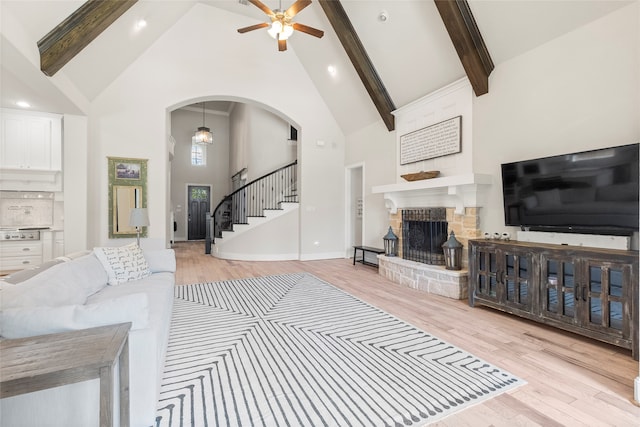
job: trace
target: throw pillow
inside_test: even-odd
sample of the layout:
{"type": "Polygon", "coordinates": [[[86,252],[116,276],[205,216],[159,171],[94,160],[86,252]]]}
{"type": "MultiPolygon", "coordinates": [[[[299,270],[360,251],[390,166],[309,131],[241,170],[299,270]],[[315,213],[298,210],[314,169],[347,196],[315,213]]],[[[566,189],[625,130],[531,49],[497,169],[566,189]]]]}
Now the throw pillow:
{"type": "Polygon", "coordinates": [[[108,275],[108,285],[117,285],[134,280],[138,280],[147,277],[151,274],[148,264],[140,247],[135,242],[131,244],[119,247],[99,247],[94,249],[95,254],[102,264],[108,275]]]}
{"type": "Polygon", "coordinates": [[[135,293],[107,300],[94,304],[48,307],[44,306],[36,307],[5,309],[0,312],[0,319],[1,335],[5,338],[20,338],[67,331],[76,330],[121,323],[132,322],[132,330],[148,327],[149,310],[148,305],[148,296],[144,293],[135,293]]]}

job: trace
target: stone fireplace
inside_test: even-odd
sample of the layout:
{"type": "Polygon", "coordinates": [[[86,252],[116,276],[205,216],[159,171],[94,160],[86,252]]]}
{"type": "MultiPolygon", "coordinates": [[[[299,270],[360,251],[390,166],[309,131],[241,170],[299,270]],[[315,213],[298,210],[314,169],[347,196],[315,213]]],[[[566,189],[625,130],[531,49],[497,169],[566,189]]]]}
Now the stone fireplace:
{"type": "Polygon", "coordinates": [[[484,175],[471,175],[467,177],[454,177],[438,178],[419,182],[394,184],[388,186],[374,187],[373,193],[384,193],[385,202],[390,212],[389,224],[399,239],[398,245],[399,253],[397,257],[378,256],[379,273],[394,282],[430,293],[456,299],[463,299],[468,297],[468,258],[466,254],[469,239],[479,238],[482,234],[480,228],[480,210],[481,188],[491,183],[491,178],[484,175]],[[463,262],[463,269],[458,271],[446,270],[444,266],[444,255],[441,247],[452,230],[464,247],[463,262]],[[428,246],[428,252],[434,253],[416,257],[415,252],[418,246],[428,246]],[[434,235],[435,239],[429,238],[426,243],[424,235],[434,235]],[[418,222],[427,223],[420,226],[418,222]],[[415,234],[411,230],[417,230],[415,234]]]}
{"type": "MultiPolygon", "coordinates": [[[[405,236],[402,217],[405,210],[415,210],[413,209],[398,209],[398,213],[390,215],[390,224],[399,237],[399,252],[398,257],[391,258],[383,255],[379,255],[379,274],[399,284],[430,293],[456,299],[464,299],[468,297],[468,259],[466,255],[467,241],[471,239],[480,237],[478,208],[465,208],[464,214],[456,214],[454,208],[442,208],[446,213],[446,221],[448,232],[453,230],[458,240],[464,245],[463,264],[463,269],[458,271],[446,270],[444,266],[415,261],[410,256],[407,260],[404,253],[405,245],[405,236]]],[[[442,249],[439,253],[443,258],[442,249]]]]}
{"type": "MultiPolygon", "coordinates": [[[[479,208],[465,208],[464,213],[460,214],[456,213],[454,208],[442,208],[445,212],[444,222],[446,222],[446,237],[452,230],[455,234],[457,240],[461,242],[466,250],[468,240],[478,238],[482,236],[480,228],[479,208]]],[[[405,233],[402,216],[406,210],[415,210],[415,208],[407,209],[401,208],[394,214],[390,214],[389,219],[389,224],[398,236],[399,240],[398,246],[400,251],[397,257],[418,262],[422,262],[411,257],[404,257],[405,239],[405,233]]],[[[466,268],[468,261],[467,257],[463,255],[463,268],[466,268]]],[[[432,263],[424,262],[426,264],[444,265],[444,261],[438,263],[436,262],[432,263]]],[[[446,241],[446,238],[440,245],[446,241]]],[[[444,256],[442,252],[442,260],[444,256]]]]}

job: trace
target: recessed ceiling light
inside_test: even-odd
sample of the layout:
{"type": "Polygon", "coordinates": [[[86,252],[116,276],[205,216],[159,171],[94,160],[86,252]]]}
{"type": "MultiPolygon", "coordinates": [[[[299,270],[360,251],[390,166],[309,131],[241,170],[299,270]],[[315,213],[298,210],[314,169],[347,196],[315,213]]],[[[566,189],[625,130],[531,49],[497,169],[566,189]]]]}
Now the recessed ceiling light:
{"type": "Polygon", "coordinates": [[[329,65],[327,68],[328,73],[332,76],[336,76],[337,72],[337,68],[333,65],[329,65]]]}
{"type": "Polygon", "coordinates": [[[24,101],[18,101],[17,100],[16,105],[22,108],[29,108],[31,106],[28,102],[24,101]]]}
{"type": "Polygon", "coordinates": [[[147,26],[147,21],[144,19],[140,19],[136,22],[135,27],[136,30],[141,30],[147,26]]]}

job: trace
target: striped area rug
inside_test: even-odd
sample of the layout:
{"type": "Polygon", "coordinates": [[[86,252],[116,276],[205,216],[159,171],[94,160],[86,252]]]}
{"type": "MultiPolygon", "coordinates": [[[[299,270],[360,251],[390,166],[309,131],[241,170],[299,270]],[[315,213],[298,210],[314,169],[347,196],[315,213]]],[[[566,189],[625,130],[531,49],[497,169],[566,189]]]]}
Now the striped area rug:
{"type": "Polygon", "coordinates": [[[383,311],[364,302],[309,274],[300,273],[275,276],[190,285],[177,287],[167,358],[157,415],[157,427],[208,426],[422,426],[520,385],[524,381],[383,311]]]}

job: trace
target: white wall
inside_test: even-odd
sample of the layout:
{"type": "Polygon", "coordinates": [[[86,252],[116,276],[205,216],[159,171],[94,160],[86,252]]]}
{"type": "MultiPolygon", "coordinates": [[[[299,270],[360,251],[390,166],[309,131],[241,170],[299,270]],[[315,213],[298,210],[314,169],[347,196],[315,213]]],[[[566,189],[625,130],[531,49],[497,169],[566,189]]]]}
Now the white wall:
{"type": "Polygon", "coordinates": [[[295,160],[297,156],[297,146],[286,141],[289,135],[289,123],[278,115],[259,106],[248,104],[237,104],[230,115],[231,141],[231,155],[232,175],[245,168],[247,169],[247,183],[295,160]]]}
{"type": "Polygon", "coordinates": [[[187,240],[187,216],[188,210],[186,189],[188,184],[211,185],[211,209],[214,209],[224,196],[230,193],[231,187],[229,168],[229,116],[217,114],[205,114],[205,124],[213,132],[214,144],[206,146],[207,158],[205,166],[195,166],[191,164],[191,139],[196,129],[202,125],[202,113],[180,109],[171,113],[171,133],[176,141],[171,173],[171,204],[177,224],[175,236],[176,241],[187,240]]]}
{"type": "Polygon", "coordinates": [[[351,204],[348,208],[349,216],[351,223],[352,242],[356,245],[362,245],[363,233],[362,234],[363,222],[363,206],[364,202],[363,187],[363,168],[362,166],[351,169],[350,181],[351,180],[349,191],[351,195],[350,200],[351,204]],[[362,206],[358,204],[362,202],[362,206]]]}
{"type": "Polygon", "coordinates": [[[294,161],[297,156],[297,146],[287,141],[289,134],[289,123],[271,112],[255,106],[250,106],[250,115],[249,130],[250,134],[249,145],[247,151],[247,171],[248,181],[256,179],[278,168],[294,161]]]}
{"type": "Polygon", "coordinates": [[[150,215],[149,237],[145,243],[146,247],[165,247],[169,238],[166,226],[169,220],[166,177],[168,170],[166,143],[167,111],[188,104],[195,98],[213,97],[242,101],[253,101],[297,122],[301,129],[298,147],[301,175],[300,258],[317,258],[331,256],[342,256],[344,235],[344,138],[333,117],[296,57],[293,48],[283,53],[276,50],[268,37],[248,38],[237,33],[236,29],[250,24],[250,19],[197,3],[192,9],[129,67],[92,103],[89,126],[90,169],[95,176],[90,181],[90,241],[95,245],[123,242],[109,242],[107,210],[108,189],[106,163],[107,156],[148,158],[148,204],[150,215]],[[328,142],[323,150],[317,150],[315,143],[318,139],[328,142]],[[286,82],[286,86],[264,82],[286,82]],[[195,67],[193,58],[200,58],[195,67]]]}
{"type": "Polygon", "coordinates": [[[230,173],[232,177],[246,167],[247,160],[247,147],[249,143],[250,128],[249,123],[249,116],[250,108],[248,104],[240,103],[234,105],[229,117],[230,135],[230,173]]]}
{"type": "Polygon", "coordinates": [[[638,91],[640,75],[638,56],[638,30],[638,2],[630,5],[496,67],[490,78],[489,94],[474,99],[474,166],[477,172],[493,174],[496,179],[490,192],[488,205],[481,210],[481,229],[492,232],[505,230],[503,214],[500,163],[637,142],[640,138],[640,115],[638,91]]]}
{"type": "Polygon", "coordinates": [[[243,233],[239,233],[231,238],[225,237],[221,240],[216,240],[216,244],[213,249],[215,255],[224,259],[230,259],[263,261],[267,260],[274,261],[299,259],[299,250],[297,236],[297,230],[299,226],[299,216],[297,207],[292,210],[284,213],[272,219],[268,223],[260,224],[243,233]]]}
{"type": "MultiPolygon", "coordinates": [[[[350,165],[358,163],[363,163],[364,203],[364,211],[363,215],[364,229],[362,241],[363,245],[382,247],[383,242],[382,237],[386,234],[389,224],[389,215],[384,203],[383,194],[372,194],[371,189],[375,186],[390,184],[396,181],[396,132],[389,132],[383,123],[380,121],[347,136],[347,149],[345,153],[345,165],[350,165]]],[[[350,248],[345,246],[348,254],[350,248]]]]}
{"type": "Polygon", "coordinates": [[[88,178],[87,118],[82,116],[65,115],[63,119],[63,182],[64,204],[63,210],[64,214],[63,222],[64,230],[64,247],[66,254],[85,250],[89,248],[88,241],[88,206],[87,202],[88,190],[87,176],[88,178]]]}

